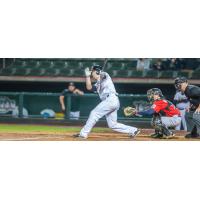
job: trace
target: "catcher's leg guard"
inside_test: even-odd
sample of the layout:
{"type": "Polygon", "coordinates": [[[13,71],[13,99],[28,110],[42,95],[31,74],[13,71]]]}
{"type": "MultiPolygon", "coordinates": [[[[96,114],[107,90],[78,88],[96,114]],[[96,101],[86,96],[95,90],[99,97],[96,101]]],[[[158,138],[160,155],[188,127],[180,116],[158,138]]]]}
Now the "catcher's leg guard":
{"type": "Polygon", "coordinates": [[[160,128],[157,127],[157,124],[160,123],[161,119],[160,115],[158,114],[154,114],[151,122],[152,127],[155,129],[155,133],[154,133],[150,136],[153,138],[162,138],[163,136],[162,131],[161,133],[160,128]]]}
{"type": "Polygon", "coordinates": [[[168,129],[165,125],[162,125],[162,131],[165,137],[168,138],[169,138],[174,136],[173,132],[168,129]]]}
{"type": "Polygon", "coordinates": [[[155,114],[152,121],[152,125],[155,129],[155,135],[153,136],[156,136],[156,132],[159,138],[159,134],[163,136],[164,135],[168,137],[173,134],[172,133],[162,122],[161,117],[159,114],[155,114]]]}
{"type": "Polygon", "coordinates": [[[153,138],[162,138],[163,136],[163,135],[160,131],[155,129],[155,133],[154,133],[150,136],[153,138]]]}

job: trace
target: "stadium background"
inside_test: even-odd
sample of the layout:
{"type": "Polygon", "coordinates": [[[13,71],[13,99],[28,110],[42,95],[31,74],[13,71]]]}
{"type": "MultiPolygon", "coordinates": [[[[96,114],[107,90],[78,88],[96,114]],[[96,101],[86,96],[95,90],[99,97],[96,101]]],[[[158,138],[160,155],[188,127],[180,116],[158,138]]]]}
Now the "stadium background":
{"type": "MultiPolygon", "coordinates": [[[[17,106],[19,106],[19,116],[14,118],[12,117],[11,112],[2,112],[0,119],[3,122],[42,123],[80,124],[82,125],[92,109],[99,101],[98,97],[86,91],[85,84],[84,71],[85,67],[91,66],[94,64],[98,64],[102,65],[104,63],[104,59],[98,58],[88,59],[84,58],[68,59],[45,59],[33,58],[29,59],[25,58],[2,58],[0,61],[0,96],[15,100],[17,106]],[[65,118],[65,119],[59,117],[53,120],[43,119],[40,114],[42,110],[47,108],[52,109],[57,113],[60,113],[60,106],[58,98],[62,90],[67,88],[67,84],[72,81],[75,82],[76,86],[88,94],[82,97],[70,97],[71,101],[75,98],[81,98],[80,111],[81,109],[81,119],[77,122],[69,120],[67,112],[65,118]],[[20,107],[20,100],[22,106],[28,110],[29,117],[25,119],[22,118],[22,107],[20,107]]],[[[128,105],[136,104],[142,110],[147,104],[147,100],[145,96],[146,92],[149,88],[156,87],[160,88],[166,97],[172,100],[175,93],[175,89],[173,85],[174,78],[178,76],[184,76],[188,78],[192,84],[200,85],[200,59],[195,58],[193,59],[172,59],[168,58],[162,59],[157,58],[151,59],[122,58],[114,59],[108,59],[105,71],[109,73],[113,79],[117,90],[120,95],[121,107],[119,111],[119,119],[131,124],[141,125],[142,127],[149,126],[149,118],[133,118],[135,119],[124,118],[122,108],[128,105]],[[140,65],[144,66],[146,61],[148,62],[148,68],[140,68],[140,65]]],[[[2,102],[1,103],[1,108],[5,107],[2,102]]],[[[105,125],[104,118],[102,124],[105,125]]],[[[70,106],[69,102],[65,103],[70,106]]]]}

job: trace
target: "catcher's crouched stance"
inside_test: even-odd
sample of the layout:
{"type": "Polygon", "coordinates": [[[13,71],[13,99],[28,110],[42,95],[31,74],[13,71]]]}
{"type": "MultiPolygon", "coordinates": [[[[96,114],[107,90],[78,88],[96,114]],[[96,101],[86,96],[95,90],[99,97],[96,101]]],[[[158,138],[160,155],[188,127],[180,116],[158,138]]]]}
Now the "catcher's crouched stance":
{"type": "Polygon", "coordinates": [[[165,99],[163,95],[161,90],[157,88],[154,88],[147,91],[147,95],[148,99],[152,105],[151,109],[139,112],[137,112],[136,108],[128,107],[124,109],[124,112],[125,116],[133,116],[137,114],[142,115],[153,115],[152,121],[151,124],[154,128],[155,129],[155,133],[151,135],[151,137],[156,138],[169,138],[174,136],[174,133],[167,128],[173,128],[178,129],[179,126],[181,122],[180,111],[169,101],[165,99]]]}

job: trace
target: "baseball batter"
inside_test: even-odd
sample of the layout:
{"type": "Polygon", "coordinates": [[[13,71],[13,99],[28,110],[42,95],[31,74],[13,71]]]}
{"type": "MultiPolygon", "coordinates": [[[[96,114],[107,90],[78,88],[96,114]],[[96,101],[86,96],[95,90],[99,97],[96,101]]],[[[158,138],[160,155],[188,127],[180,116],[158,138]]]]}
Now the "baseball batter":
{"type": "Polygon", "coordinates": [[[85,125],[82,129],[79,134],[74,135],[74,137],[78,137],[86,139],[91,131],[92,129],[98,121],[99,119],[105,116],[107,121],[108,127],[115,131],[123,133],[127,133],[130,137],[133,137],[140,133],[140,130],[134,127],[128,126],[117,122],[117,111],[119,110],[120,106],[118,95],[116,92],[114,85],[111,78],[108,73],[102,71],[102,67],[98,65],[93,65],[91,72],[88,67],[85,69],[86,81],[86,87],[88,90],[92,90],[95,92],[97,92],[101,100],[101,103],[100,103],[92,110],[88,119],[85,125]],[[92,84],[91,77],[92,78],[97,82],[93,86],[92,84]]]}

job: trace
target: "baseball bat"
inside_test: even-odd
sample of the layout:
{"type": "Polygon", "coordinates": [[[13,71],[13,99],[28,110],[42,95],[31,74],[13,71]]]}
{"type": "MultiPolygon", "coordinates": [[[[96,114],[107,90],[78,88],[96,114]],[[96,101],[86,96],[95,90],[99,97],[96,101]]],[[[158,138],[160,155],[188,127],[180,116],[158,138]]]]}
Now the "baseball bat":
{"type": "Polygon", "coordinates": [[[108,58],[105,58],[104,61],[102,69],[104,71],[105,68],[107,64],[108,60],[108,58]]]}

